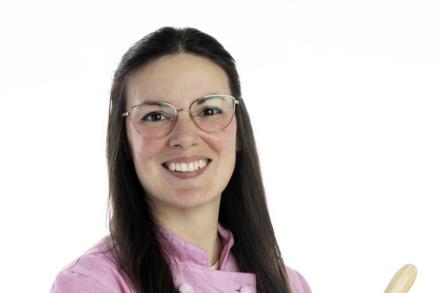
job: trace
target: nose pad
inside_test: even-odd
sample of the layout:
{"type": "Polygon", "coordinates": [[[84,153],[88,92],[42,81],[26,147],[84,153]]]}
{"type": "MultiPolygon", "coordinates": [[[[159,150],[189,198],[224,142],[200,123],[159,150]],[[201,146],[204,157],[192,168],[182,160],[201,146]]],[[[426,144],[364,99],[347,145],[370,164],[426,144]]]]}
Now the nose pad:
{"type": "Polygon", "coordinates": [[[194,145],[198,145],[199,134],[199,130],[192,120],[190,116],[189,109],[179,109],[176,118],[175,124],[170,134],[169,143],[169,147],[180,147],[184,149],[187,149],[194,145]],[[186,114],[181,114],[179,118],[179,112],[189,112],[186,114]]]}

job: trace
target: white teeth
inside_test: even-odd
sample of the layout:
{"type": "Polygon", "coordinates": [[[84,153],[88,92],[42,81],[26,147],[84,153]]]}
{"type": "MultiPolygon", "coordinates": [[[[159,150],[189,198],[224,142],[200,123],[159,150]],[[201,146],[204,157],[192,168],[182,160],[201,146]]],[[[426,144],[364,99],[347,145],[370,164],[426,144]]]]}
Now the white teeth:
{"type": "Polygon", "coordinates": [[[207,162],[206,158],[205,160],[200,160],[192,162],[187,163],[181,162],[182,163],[174,162],[168,163],[166,164],[167,168],[171,171],[186,172],[191,172],[206,167],[207,163],[207,162]]]}

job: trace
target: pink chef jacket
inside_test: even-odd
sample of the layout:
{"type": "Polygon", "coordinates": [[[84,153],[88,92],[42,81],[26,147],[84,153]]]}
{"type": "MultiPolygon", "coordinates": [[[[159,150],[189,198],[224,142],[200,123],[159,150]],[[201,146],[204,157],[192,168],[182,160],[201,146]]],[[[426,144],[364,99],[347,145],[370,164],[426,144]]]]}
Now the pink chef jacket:
{"type": "MultiPolygon", "coordinates": [[[[166,245],[167,250],[171,252],[174,260],[171,264],[173,275],[173,281],[181,293],[239,292],[252,293],[256,292],[256,280],[254,274],[239,272],[238,266],[234,257],[230,250],[234,243],[233,234],[219,224],[218,231],[222,241],[222,249],[218,263],[212,267],[208,267],[208,257],[205,251],[199,247],[182,239],[169,230],[160,225],[161,236],[160,240],[162,245],[166,245]]],[[[106,293],[111,292],[136,292],[128,279],[109,258],[112,257],[104,250],[112,242],[108,235],[96,245],[63,269],[57,276],[52,286],[51,292],[63,293],[80,292],[106,293]]],[[[296,293],[311,293],[309,286],[301,274],[287,266],[289,281],[296,293]]]]}

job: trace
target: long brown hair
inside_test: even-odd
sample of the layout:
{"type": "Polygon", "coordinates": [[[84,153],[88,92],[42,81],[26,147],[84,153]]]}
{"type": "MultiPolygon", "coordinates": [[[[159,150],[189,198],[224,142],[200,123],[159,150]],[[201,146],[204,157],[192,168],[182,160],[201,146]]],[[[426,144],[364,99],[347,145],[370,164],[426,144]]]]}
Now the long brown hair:
{"type": "Polygon", "coordinates": [[[145,193],[138,179],[128,147],[125,120],[121,118],[121,114],[126,111],[127,82],[133,72],[158,57],[183,52],[194,54],[208,59],[222,68],[227,74],[232,95],[241,101],[236,111],[238,147],[235,168],[230,181],[222,194],[219,215],[219,222],[234,234],[235,243],[231,250],[237,261],[241,272],[247,272],[256,274],[257,291],[261,293],[285,293],[289,292],[285,268],[269,216],[256,148],[251,123],[241,93],[239,78],[233,58],[216,39],[194,28],[179,29],[168,27],[164,27],[146,36],[133,45],[124,55],[115,73],[111,91],[107,138],[107,153],[109,184],[109,207],[110,231],[116,253],[115,257],[120,268],[125,272],[136,289],[140,292],[178,292],[173,283],[170,260],[159,244],[157,236],[157,222],[150,207],[145,200],[145,193]]]}

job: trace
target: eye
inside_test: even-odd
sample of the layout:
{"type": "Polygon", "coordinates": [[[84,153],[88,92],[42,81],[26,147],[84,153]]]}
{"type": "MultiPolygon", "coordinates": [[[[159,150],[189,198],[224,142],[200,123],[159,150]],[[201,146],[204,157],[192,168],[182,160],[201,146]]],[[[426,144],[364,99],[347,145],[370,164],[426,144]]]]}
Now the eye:
{"type": "Polygon", "coordinates": [[[152,112],[145,115],[140,119],[143,121],[150,122],[161,121],[169,119],[169,117],[163,113],[159,112],[152,112]]]}
{"type": "Polygon", "coordinates": [[[222,109],[221,109],[217,107],[206,107],[200,111],[200,115],[203,116],[214,116],[223,112],[222,109]]]}

